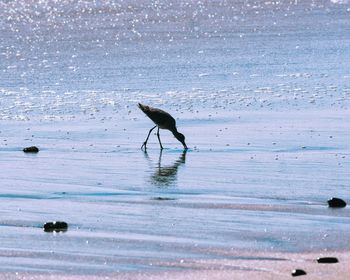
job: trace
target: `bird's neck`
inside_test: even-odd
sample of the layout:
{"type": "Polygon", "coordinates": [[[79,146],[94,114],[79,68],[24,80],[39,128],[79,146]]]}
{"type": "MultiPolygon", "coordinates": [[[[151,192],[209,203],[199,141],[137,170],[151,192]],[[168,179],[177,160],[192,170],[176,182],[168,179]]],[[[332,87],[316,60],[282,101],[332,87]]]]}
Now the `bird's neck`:
{"type": "Polygon", "coordinates": [[[171,131],[175,137],[176,139],[178,136],[179,132],[178,132],[176,127],[175,126],[172,130],[171,128],[171,131]]]}
{"type": "Polygon", "coordinates": [[[176,130],[172,131],[173,134],[176,139],[182,143],[182,141],[180,137],[181,136],[183,136],[176,130]]]}

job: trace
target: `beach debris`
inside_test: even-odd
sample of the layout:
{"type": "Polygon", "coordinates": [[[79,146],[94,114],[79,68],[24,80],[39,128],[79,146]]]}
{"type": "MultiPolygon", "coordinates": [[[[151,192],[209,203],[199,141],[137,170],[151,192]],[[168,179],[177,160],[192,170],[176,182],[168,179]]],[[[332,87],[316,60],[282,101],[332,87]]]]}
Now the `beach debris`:
{"type": "Polygon", "coordinates": [[[60,221],[52,221],[54,222],[49,222],[45,223],[43,227],[45,232],[63,232],[67,231],[68,227],[68,224],[66,222],[60,221]]]}
{"type": "Polygon", "coordinates": [[[337,263],[339,262],[337,258],[333,257],[320,257],[322,258],[318,258],[317,261],[319,263],[337,263]]]}
{"type": "Polygon", "coordinates": [[[175,200],[175,198],[165,197],[153,197],[152,200],[164,201],[175,200]]]}
{"type": "Polygon", "coordinates": [[[305,275],[307,274],[304,270],[300,269],[296,269],[294,270],[293,270],[291,274],[292,274],[293,277],[305,275]]]}
{"type": "Polygon", "coordinates": [[[329,200],[328,199],[328,203],[329,207],[336,208],[341,208],[346,207],[346,202],[343,200],[339,198],[334,197],[329,200]]]}
{"type": "Polygon", "coordinates": [[[27,147],[23,149],[23,152],[28,153],[37,153],[39,152],[39,148],[35,146],[29,146],[31,147],[27,147]]]}

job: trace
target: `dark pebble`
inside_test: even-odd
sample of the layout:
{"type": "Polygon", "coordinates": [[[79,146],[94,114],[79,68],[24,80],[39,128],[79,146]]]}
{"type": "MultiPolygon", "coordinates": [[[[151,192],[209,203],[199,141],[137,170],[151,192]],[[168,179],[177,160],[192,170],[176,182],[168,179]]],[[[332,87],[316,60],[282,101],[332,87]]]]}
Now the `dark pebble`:
{"type": "Polygon", "coordinates": [[[63,232],[67,231],[68,227],[68,224],[65,222],[59,221],[55,221],[53,222],[49,222],[44,224],[44,228],[43,226],[45,232],[54,232],[52,231],[59,232],[63,232]]]}
{"type": "Polygon", "coordinates": [[[343,200],[339,198],[331,198],[328,202],[329,207],[336,208],[341,208],[346,207],[346,202],[343,200]]]}
{"type": "Polygon", "coordinates": [[[151,199],[155,200],[164,201],[171,200],[175,200],[175,198],[163,197],[155,197],[151,199]]]}
{"type": "Polygon", "coordinates": [[[292,275],[293,277],[297,276],[306,275],[307,274],[304,270],[298,269],[292,271],[292,275]]]}
{"type": "Polygon", "coordinates": [[[338,263],[338,259],[334,257],[324,257],[322,258],[318,258],[317,261],[319,263],[338,263]]]}
{"type": "Polygon", "coordinates": [[[39,151],[39,149],[35,146],[30,146],[32,147],[27,147],[23,149],[23,152],[28,153],[38,153],[39,151]]]}

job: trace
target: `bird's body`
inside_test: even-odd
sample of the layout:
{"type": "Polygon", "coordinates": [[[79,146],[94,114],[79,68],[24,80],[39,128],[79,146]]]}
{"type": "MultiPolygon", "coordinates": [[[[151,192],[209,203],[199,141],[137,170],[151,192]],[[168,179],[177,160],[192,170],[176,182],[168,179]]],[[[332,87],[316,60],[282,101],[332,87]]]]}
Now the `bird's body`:
{"type": "Polygon", "coordinates": [[[144,105],[139,103],[138,105],[141,110],[156,124],[156,126],[152,128],[149,132],[148,136],[145,141],[141,148],[145,147],[146,150],[146,148],[147,142],[150,134],[154,128],[158,127],[158,131],[157,134],[161,149],[163,149],[160,139],[159,134],[159,129],[166,129],[171,131],[175,137],[177,139],[182,143],[185,149],[187,149],[187,147],[185,143],[185,138],[182,134],[177,131],[176,122],[174,118],[168,113],[160,109],[144,105]]]}
{"type": "Polygon", "coordinates": [[[139,103],[139,107],[159,128],[163,129],[167,129],[171,131],[175,129],[176,129],[176,122],[174,118],[168,113],[160,109],[147,106],[140,104],[139,103]]]}

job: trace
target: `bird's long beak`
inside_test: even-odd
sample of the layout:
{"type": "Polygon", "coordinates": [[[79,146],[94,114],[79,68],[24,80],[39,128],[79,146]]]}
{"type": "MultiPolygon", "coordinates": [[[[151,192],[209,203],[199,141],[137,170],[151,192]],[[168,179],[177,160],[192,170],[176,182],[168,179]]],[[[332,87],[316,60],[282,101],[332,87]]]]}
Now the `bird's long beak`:
{"type": "Polygon", "coordinates": [[[185,150],[188,150],[188,148],[185,142],[182,142],[183,145],[185,150]]]}

